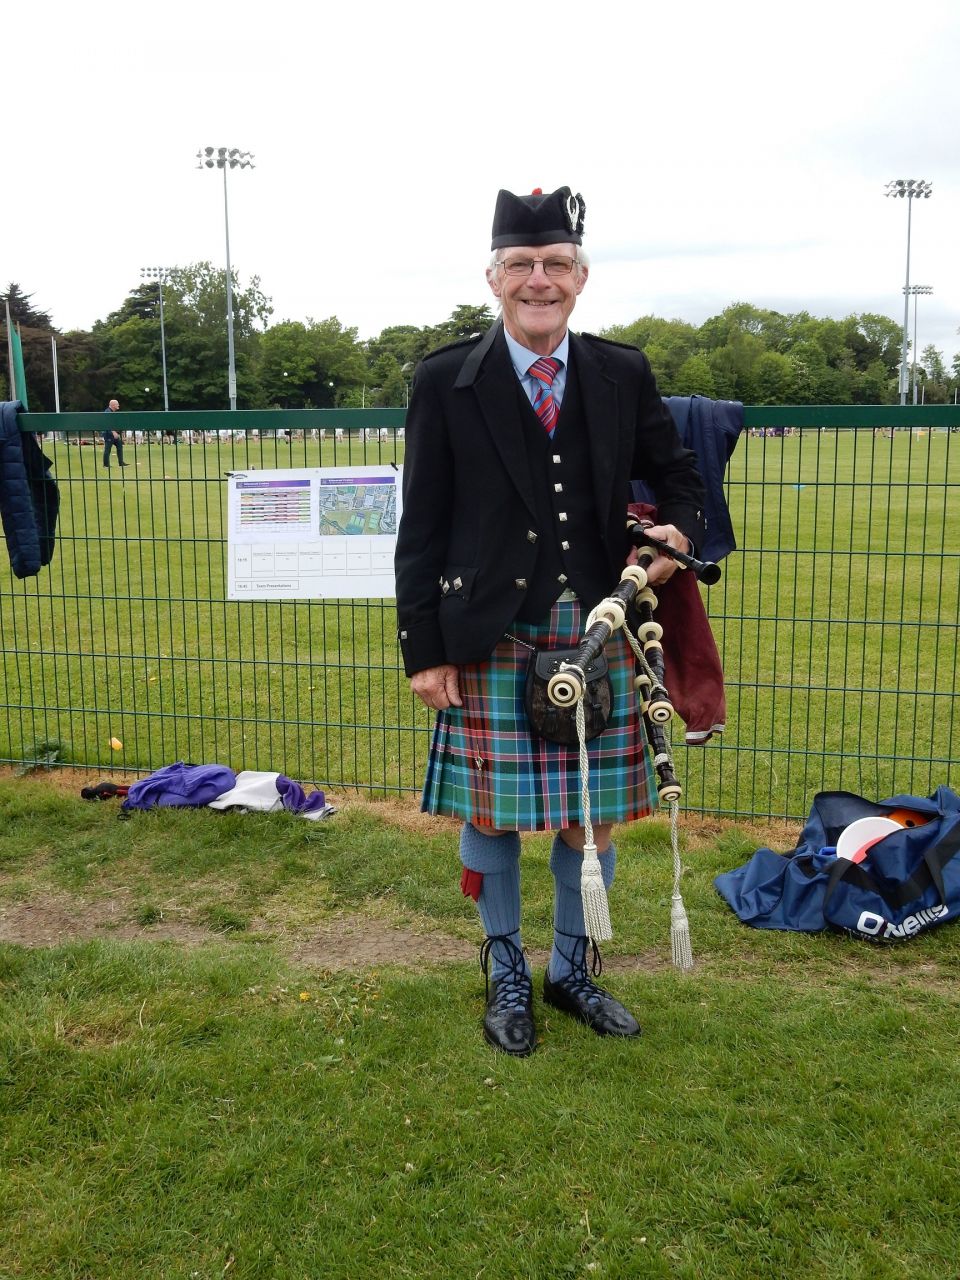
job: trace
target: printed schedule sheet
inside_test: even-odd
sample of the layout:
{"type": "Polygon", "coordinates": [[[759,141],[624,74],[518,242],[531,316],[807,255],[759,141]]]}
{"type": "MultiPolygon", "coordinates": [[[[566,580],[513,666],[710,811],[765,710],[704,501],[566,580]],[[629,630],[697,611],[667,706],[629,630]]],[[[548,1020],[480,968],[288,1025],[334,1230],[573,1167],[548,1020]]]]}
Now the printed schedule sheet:
{"type": "Polygon", "coordinates": [[[393,559],[401,505],[401,468],[365,466],[232,472],[228,478],[228,599],[276,600],[333,597],[383,598],[395,595],[393,559]]]}

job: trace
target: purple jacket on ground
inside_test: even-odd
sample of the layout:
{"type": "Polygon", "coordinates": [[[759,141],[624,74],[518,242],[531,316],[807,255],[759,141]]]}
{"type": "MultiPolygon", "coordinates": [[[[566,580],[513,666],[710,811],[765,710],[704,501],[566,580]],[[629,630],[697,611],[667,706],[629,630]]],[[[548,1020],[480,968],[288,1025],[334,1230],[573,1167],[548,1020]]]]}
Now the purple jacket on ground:
{"type": "Polygon", "coordinates": [[[122,806],[123,809],[148,809],[154,807],[205,807],[210,801],[236,785],[236,774],[229,767],[218,764],[190,765],[183,762],[177,762],[162,768],[133,784],[122,806]]]}

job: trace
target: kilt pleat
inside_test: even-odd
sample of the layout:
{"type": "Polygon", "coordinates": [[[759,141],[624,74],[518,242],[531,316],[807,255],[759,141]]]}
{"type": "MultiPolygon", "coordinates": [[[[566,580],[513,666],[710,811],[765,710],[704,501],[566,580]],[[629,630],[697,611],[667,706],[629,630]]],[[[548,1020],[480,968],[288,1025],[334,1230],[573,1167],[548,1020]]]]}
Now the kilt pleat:
{"type": "MultiPolygon", "coordinates": [[[[422,801],[422,810],[508,830],[554,830],[584,824],[578,750],[531,737],[524,707],[524,691],[530,651],[513,640],[502,639],[488,661],[458,668],[463,707],[438,712],[428,761],[422,801]]],[[[613,713],[607,729],[588,745],[590,814],[593,824],[630,821],[650,814],[656,793],[652,764],[633,681],[635,660],[622,631],[615,632],[605,649],[614,693],[613,713]]],[[[514,623],[510,634],[540,648],[566,648],[579,644],[586,615],[578,601],[557,601],[544,624],[514,623]]]]}

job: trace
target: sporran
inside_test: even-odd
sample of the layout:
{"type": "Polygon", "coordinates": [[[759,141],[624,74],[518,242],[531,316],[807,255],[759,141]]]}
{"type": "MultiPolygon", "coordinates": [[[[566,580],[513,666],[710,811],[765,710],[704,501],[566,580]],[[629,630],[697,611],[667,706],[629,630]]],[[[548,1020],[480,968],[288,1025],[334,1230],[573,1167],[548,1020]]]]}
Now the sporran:
{"type": "MultiPolygon", "coordinates": [[[[575,648],[552,650],[534,650],[530,656],[525,685],[525,708],[532,735],[566,747],[578,747],[575,707],[556,707],[548,697],[547,684],[564,662],[571,662],[579,651],[575,648]]],[[[602,653],[586,667],[586,690],[583,701],[585,721],[585,740],[589,741],[599,736],[609,724],[613,708],[613,692],[606,656],[602,653]]]]}

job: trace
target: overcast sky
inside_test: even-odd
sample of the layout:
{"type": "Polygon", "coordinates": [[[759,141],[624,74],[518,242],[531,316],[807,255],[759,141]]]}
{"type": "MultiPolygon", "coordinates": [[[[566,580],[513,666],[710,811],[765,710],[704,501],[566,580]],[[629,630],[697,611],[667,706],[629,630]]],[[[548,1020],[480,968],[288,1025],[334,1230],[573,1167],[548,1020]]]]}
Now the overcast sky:
{"type": "Polygon", "coordinates": [[[491,301],[484,278],[496,191],[570,186],[584,195],[591,275],[574,317],[574,328],[593,330],[651,313],[698,323],[735,301],[835,317],[872,310],[902,321],[908,202],[883,198],[885,182],[900,177],[932,180],[933,197],[913,204],[911,282],[934,287],[919,303],[919,349],[933,341],[949,361],[960,348],[960,6],[956,0],[771,2],[533,4],[526,0],[468,5],[447,2],[290,4],[288,0],[150,5],[58,2],[8,7],[4,18],[6,191],[0,212],[0,286],[15,279],[61,330],[88,326],[119,306],[145,266],[225,261],[221,173],[196,168],[200,145],[235,146],[255,152],[256,168],[229,174],[230,257],[244,284],[255,273],[274,304],[273,320],[336,317],[368,338],[389,325],[439,323],[459,304],[491,301]]]}

